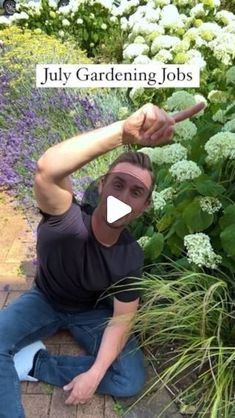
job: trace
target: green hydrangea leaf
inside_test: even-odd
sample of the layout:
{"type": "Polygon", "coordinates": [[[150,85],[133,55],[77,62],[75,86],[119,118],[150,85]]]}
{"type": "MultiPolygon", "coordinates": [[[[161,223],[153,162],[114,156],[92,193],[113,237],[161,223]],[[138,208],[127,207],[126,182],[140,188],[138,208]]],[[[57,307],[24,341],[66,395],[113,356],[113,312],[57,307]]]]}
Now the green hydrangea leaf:
{"type": "Polygon", "coordinates": [[[144,248],[145,257],[151,262],[158,258],[162,252],[164,245],[164,238],[163,234],[155,232],[150,239],[150,240],[146,245],[144,248]]]}
{"type": "Polygon", "coordinates": [[[230,225],[223,230],[220,235],[222,246],[225,252],[230,256],[235,256],[235,244],[234,246],[235,240],[235,223],[231,225],[230,225]]]}
{"type": "Polygon", "coordinates": [[[220,185],[209,179],[207,180],[199,179],[194,182],[197,191],[201,194],[205,196],[217,196],[221,194],[225,191],[224,187],[220,185]]]}
{"type": "Polygon", "coordinates": [[[221,229],[223,229],[231,225],[232,224],[234,224],[235,218],[235,204],[234,204],[227,206],[228,207],[224,210],[224,214],[221,218],[219,222],[221,229]]]}
{"type": "Polygon", "coordinates": [[[201,209],[199,202],[199,201],[195,200],[190,204],[189,204],[182,214],[182,218],[188,228],[190,233],[200,232],[205,230],[212,224],[214,219],[213,214],[209,214],[201,209]]]}

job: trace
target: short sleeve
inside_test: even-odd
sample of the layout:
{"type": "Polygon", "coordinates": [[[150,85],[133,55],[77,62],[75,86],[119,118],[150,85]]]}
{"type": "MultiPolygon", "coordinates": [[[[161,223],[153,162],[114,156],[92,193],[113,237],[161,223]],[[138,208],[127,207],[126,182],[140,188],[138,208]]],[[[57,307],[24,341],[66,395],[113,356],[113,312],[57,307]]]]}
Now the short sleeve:
{"type": "Polygon", "coordinates": [[[115,296],[119,301],[124,302],[130,302],[135,300],[140,297],[142,292],[139,284],[142,279],[142,271],[143,267],[140,267],[139,269],[133,272],[132,272],[122,279],[115,283],[112,290],[112,296],[115,296]]]}
{"type": "Polygon", "coordinates": [[[87,229],[84,224],[82,209],[78,202],[74,198],[71,205],[65,213],[58,215],[54,215],[48,214],[42,211],[40,211],[42,215],[42,219],[39,224],[37,230],[38,234],[48,231],[49,236],[54,233],[58,234],[58,233],[67,235],[76,236],[80,236],[85,238],[87,235],[87,229]]]}

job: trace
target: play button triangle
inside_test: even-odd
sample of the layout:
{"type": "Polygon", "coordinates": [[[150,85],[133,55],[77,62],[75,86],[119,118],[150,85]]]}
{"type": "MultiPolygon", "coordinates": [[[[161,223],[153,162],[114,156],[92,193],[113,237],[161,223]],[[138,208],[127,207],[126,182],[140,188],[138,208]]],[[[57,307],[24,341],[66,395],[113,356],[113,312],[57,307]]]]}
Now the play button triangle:
{"type": "Polygon", "coordinates": [[[128,205],[116,198],[112,196],[108,196],[107,201],[107,221],[110,223],[112,223],[121,218],[132,211],[132,208],[128,205]]]}

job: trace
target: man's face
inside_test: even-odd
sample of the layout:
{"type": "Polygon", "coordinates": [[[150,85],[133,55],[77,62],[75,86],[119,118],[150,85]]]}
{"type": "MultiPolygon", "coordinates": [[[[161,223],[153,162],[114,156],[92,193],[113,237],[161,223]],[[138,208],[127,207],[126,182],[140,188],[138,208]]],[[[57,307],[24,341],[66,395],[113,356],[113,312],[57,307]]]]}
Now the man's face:
{"type": "Polygon", "coordinates": [[[100,201],[98,206],[106,223],[111,227],[116,228],[124,227],[143,213],[143,211],[150,205],[149,195],[152,183],[151,176],[148,170],[141,168],[130,163],[123,162],[116,165],[108,175],[106,179],[101,180],[99,186],[100,201]],[[107,222],[107,196],[113,196],[131,207],[133,211],[121,218],[111,224],[107,222]]]}

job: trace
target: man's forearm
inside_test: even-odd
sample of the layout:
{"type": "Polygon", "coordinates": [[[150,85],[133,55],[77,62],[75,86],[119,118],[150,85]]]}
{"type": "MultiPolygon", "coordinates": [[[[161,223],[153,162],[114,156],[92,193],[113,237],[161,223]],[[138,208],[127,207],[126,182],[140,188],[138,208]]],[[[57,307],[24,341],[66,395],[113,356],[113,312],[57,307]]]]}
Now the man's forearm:
{"type": "Polygon", "coordinates": [[[109,323],[105,329],[102,339],[100,347],[95,361],[93,365],[89,371],[94,373],[100,381],[102,379],[108,369],[121,352],[125,345],[129,337],[131,326],[131,322],[124,319],[120,317],[115,319],[115,323],[113,318],[109,323]]]}
{"type": "Polygon", "coordinates": [[[90,131],[91,132],[84,133],[67,140],[63,141],[48,149],[38,161],[38,170],[44,172],[53,179],[60,179],[68,176],[88,163],[99,156],[122,145],[123,125],[124,121],[119,121],[105,127],[90,131]]]}

